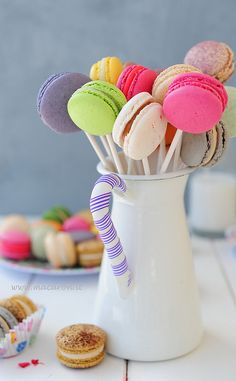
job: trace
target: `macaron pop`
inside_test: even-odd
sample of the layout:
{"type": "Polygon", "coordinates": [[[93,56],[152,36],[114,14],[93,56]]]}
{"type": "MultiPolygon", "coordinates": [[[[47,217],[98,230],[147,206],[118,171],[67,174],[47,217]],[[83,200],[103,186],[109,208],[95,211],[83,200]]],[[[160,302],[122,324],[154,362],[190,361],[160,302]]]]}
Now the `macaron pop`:
{"type": "Polygon", "coordinates": [[[126,67],[120,75],[117,82],[117,86],[124,94],[127,99],[128,100],[137,94],[141,92],[147,92],[151,93],[154,80],[156,79],[157,75],[155,71],[140,65],[131,65],[126,67]]]}
{"type": "Polygon", "coordinates": [[[214,127],[220,120],[226,106],[228,97],[224,86],[216,79],[205,74],[199,73],[190,73],[186,74],[181,74],[177,76],[170,86],[163,102],[163,111],[168,121],[177,128],[177,131],[161,168],[161,173],[165,172],[169,164],[173,154],[182,136],[182,131],[186,132],[196,134],[208,131],[214,127]]]}
{"type": "MultiPolygon", "coordinates": [[[[84,84],[90,81],[89,77],[80,73],[58,73],[51,76],[44,82],[39,91],[37,98],[37,110],[44,124],[57,133],[68,133],[79,132],[80,130],[79,126],[73,123],[67,112],[67,104],[72,94],[84,84]]],[[[105,167],[107,163],[104,155],[96,141],[91,135],[87,135],[88,138],[97,155],[105,167]]]]}
{"type": "Polygon", "coordinates": [[[171,66],[160,72],[160,73],[156,78],[152,88],[152,94],[155,99],[158,103],[163,104],[164,98],[167,92],[170,85],[173,81],[177,75],[185,73],[195,72],[199,72],[201,71],[197,68],[191,65],[181,64],[178,64],[171,66]]]}
{"type": "Polygon", "coordinates": [[[142,160],[144,168],[145,174],[151,174],[147,157],[153,152],[154,152],[163,139],[166,131],[167,121],[163,114],[162,107],[160,104],[156,103],[153,97],[148,92],[144,92],[136,95],[127,102],[116,119],[113,130],[113,137],[115,142],[121,147],[122,147],[126,155],[132,159],[137,160],[142,160]]]}
{"type": "Polygon", "coordinates": [[[106,57],[93,64],[90,70],[90,76],[91,80],[100,80],[108,82],[114,84],[116,84],[118,78],[123,69],[123,65],[121,61],[118,57],[106,57]]]}
{"type": "Polygon", "coordinates": [[[214,41],[203,41],[193,46],[187,53],[184,59],[185,64],[196,66],[198,68],[204,73],[214,77],[221,82],[226,82],[233,73],[235,69],[234,54],[231,48],[226,44],[222,42],[214,41]]]}
{"type": "Polygon", "coordinates": [[[112,154],[119,173],[123,173],[124,170],[118,155],[111,135],[114,123],[119,113],[126,102],[126,99],[123,93],[115,86],[106,82],[97,80],[99,81],[92,81],[83,86],[72,95],[68,103],[68,112],[72,121],[82,129],[87,134],[98,136],[106,136],[112,154]]]}

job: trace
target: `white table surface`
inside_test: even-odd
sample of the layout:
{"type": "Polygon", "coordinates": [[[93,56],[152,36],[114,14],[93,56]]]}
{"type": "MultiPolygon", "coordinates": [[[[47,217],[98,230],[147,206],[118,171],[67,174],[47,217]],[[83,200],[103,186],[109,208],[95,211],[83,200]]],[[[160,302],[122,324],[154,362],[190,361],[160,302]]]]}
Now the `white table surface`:
{"type": "Polygon", "coordinates": [[[35,302],[45,305],[47,310],[38,338],[34,345],[17,357],[0,361],[0,381],[10,380],[18,381],[22,378],[26,381],[43,381],[47,380],[58,381],[86,380],[107,381],[153,381],[236,381],[236,258],[225,241],[201,239],[195,237],[192,239],[194,260],[202,305],[202,312],[205,330],[204,338],[200,347],[190,354],[172,361],[148,363],[129,361],[106,355],[105,359],[99,366],[86,370],[75,370],[67,368],[59,364],[55,356],[55,334],[61,328],[72,323],[81,322],[88,323],[92,321],[92,313],[98,280],[97,276],[52,278],[45,276],[34,276],[26,275],[0,268],[0,297],[5,297],[17,292],[26,292],[35,302]],[[29,361],[34,358],[40,359],[44,365],[22,369],[16,365],[21,361],[29,361]],[[39,289],[46,285],[48,290],[39,289]]]}

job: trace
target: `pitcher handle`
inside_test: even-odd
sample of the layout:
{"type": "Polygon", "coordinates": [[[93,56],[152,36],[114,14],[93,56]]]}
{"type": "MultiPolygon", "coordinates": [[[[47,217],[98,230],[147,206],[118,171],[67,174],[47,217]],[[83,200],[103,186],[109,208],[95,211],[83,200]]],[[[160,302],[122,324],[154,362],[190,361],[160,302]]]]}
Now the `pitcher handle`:
{"type": "Polygon", "coordinates": [[[112,270],[118,286],[119,293],[122,298],[126,298],[133,284],[133,278],[128,266],[127,259],[123,251],[123,248],[112,221],[109,209],[109,204],[113,189],[116,188],[122,192],[126,192],[126,186],[124,181],[115,173],[111,173],[100,177],[95,184],[90,200],[90,209],[93,216],[94,222],[100,234],[100,236],[105,246],[106,252],[111,263],[112,270]]]}

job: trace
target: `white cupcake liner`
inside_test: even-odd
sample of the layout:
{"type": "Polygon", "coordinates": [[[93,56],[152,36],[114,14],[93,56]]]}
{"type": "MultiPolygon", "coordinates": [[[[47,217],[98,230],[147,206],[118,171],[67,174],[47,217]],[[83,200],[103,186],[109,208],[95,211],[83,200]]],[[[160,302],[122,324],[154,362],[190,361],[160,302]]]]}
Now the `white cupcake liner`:
{"type": "Polygon", "coordinates": [[[15,327],[9,331],[4,338],[0,339],[0,359],[13,357],[20,354],[22,352],[30,345],[35,341],[38,332],[46,309],[42,306],[38,306],[38,310],[34,313],[25,319],[15,327]]]}

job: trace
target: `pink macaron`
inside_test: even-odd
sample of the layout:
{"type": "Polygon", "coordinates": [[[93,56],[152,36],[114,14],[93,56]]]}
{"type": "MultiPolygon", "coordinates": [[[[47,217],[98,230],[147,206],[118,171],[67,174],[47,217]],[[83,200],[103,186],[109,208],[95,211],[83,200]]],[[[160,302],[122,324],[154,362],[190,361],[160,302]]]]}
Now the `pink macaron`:
{"type": "Polygon", "coordinates": [[[30,237],[28,234],[20,231],[6,231],[8,232],[1,233],[0,240],[0,255],[6,258],[16,260],[22,260],[27,259],[30,255],[31,244],[30,237]]]}
{"type": "Polygon", "coordinates": [[[75,215],[65,220],[64,224],[63,225],[63,231],[67,232],[84,231],[90,231],[91,226],[89,222],[82,217],[75,215]]]}
{"type": "Polygon", "coordinates": [[[153,70],[147,68],[140,65],[130,65],[125,68],[120,75],[117,82],[117,86],[124,94],[127,100],[131,99],[133,96],[141,92],[146,92],[151,93],[153,84],[157,76],[157,72],[153,70]]]}
{"type": "Polygon", "coordinates": [[[168,122],[178,129],[186,132],[196,134],[208,131],[214,127],[219,121],[225,109],[228,100],[227,93],[222,83],[210,76],[205,74],[193,72],[194,73],[179,74],[174,80],[169,87],[163,103],[163,110],[168,122]]]}

